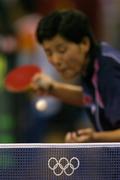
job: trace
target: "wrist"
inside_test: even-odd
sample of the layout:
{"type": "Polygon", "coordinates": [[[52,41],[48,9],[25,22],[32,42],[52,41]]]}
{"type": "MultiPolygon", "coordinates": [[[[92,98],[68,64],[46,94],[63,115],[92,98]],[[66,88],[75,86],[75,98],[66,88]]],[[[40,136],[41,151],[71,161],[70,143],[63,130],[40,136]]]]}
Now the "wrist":
{"type": "Polygon", "coordinates": [[[96,132],[96,130],[93,134],[93,142],[99,142],[101,140],[99,138],[100,132],[96,132]]]}
{"type": "Polygon", "coordinates": [[[54,95],[55,91],[57,87],[57,82],[56,81],[52,81],[52,82],[49,86],[47,92],[48,94],[53,95],[54,95]]]}
{"type": "Polygon", "coordinates": [[[93,138],[94,136],[94,142],[104,142],[106,138],[106,133],[104,132],[94,132],[93,138]]]}

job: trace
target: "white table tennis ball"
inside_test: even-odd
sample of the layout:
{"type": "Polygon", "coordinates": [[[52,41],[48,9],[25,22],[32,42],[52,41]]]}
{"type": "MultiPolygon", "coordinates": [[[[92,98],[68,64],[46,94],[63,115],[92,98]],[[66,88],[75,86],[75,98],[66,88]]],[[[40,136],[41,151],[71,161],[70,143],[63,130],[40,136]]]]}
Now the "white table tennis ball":
{"type": "Polygon", "coordinates": [[[35,105],[36,109],[39,111],[45,111],[46,110],[48,105],[47,106],[47,101],[43,99],[41,99],[37,101],[35,105]]]}

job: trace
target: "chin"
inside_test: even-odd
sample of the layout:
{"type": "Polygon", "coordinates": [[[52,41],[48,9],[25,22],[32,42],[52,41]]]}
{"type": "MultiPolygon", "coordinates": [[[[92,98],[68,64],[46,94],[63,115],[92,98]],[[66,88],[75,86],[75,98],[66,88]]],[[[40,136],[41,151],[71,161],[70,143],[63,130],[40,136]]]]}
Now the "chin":
{"type": "Polygon", "coordinates": [[[74,73],[73,75],[73,73],[69,74],[65,73],[67,74],[62,74],[62,77],[66,80],[71,80],[77,77],[78,75],[78,73],[74,73]]]}

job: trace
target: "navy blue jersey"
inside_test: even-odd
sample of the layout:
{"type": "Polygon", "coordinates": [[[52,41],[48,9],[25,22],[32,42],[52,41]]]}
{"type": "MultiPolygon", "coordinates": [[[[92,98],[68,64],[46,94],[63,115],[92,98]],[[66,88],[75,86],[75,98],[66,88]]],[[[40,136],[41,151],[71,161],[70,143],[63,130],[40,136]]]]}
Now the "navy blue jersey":
{"type": "Polygon", "coordinates": [[[94,119],[93,121],[97,130],[101,131],[104,130],[111,130],[120,128],[120,52],[119,52],[106,43],[101,43],[101,52],[95,59],[93,63],[94,68],[93,69],[93,73],[91,79],[90,78],[91,83],[90,84],[88,80],[83,84],[86,84],[89,90],[89,92],[93,98],[93,103],[91,103],[90,108],[91,106],[91,111],[94,115],[94,119]]]}

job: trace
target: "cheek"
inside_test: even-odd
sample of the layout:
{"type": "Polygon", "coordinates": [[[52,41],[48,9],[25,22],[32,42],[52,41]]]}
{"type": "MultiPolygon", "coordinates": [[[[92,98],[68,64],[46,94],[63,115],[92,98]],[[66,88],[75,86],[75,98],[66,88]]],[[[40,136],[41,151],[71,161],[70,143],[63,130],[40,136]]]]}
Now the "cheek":
{"type": "Polygon", "coordinates": [[[81,62],[80,56],[71,54],[72,55],[69,55],[66,59],[66,61],[69,66],[74,68],[80,66],[81,62]]]}
{"type": "Polygon", "coordinates": [[[73,63],[75,59],[75,55],[74,54],[69,52],[70,53],[67,53],[64,57],[64,61],[69,64],[73,63]]]}

